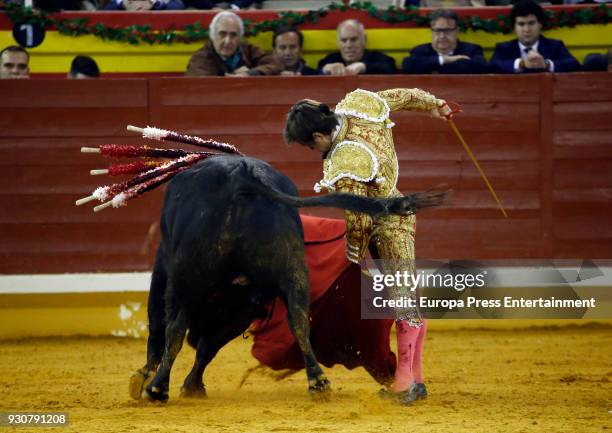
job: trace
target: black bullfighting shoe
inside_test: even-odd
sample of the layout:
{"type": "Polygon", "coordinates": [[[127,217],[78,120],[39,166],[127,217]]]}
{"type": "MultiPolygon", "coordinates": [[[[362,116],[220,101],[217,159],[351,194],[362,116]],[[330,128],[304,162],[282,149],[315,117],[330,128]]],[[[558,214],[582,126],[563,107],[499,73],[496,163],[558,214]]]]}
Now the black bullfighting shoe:
{"type": "Polygon", "coordinates": [[[417,383],[417,395],[419,399],[426,399],[428,396],[428,392],[426,387],[424,383],[417,383]]]}
{"type": "MultiPolygon", "coordinates": [[[[420,398],[418,389],[418,385],[416,383],[412,383],[408,389],[404,391],[396,392],[391,391],[384,389],[380,389],[379,396],[384,399],[393,401],[401,405],[409,405],[420,398]]],[[[427,394],[426,388],[424,389],[426,396],[427,394]]]]}

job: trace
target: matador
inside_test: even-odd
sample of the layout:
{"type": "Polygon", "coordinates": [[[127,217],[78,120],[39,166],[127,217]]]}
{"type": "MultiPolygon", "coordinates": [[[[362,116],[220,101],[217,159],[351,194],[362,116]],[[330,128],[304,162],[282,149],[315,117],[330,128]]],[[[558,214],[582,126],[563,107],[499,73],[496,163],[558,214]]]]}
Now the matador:
{"type": "MultiPolygon", "coordinates": [[[[347,94],[333,111],[325,104],[308,99],[300,101],[293,106],[288,115],[285,127],[285,142],[298,143],[323,153],[323,177],[315,186],[315,191],[326,190],[374,197],[392,197],[401,195],[397,188],[398,174],[398,162],[391,129],[394,125],[389,116],[391,111],[404,110],[428,113],[436,118],[445,119],[451,112],[446,102],[423,90],[398,88],[377,92],[358,89],[347,94]]],[[[406,216],[397,215],[373,218],[365,214],[345,211],[346,229],[346,255],[351,262],[361,263],[369,248],[381,261],[382,271],[389,274],[398,271],[414,272],[414,240],[416,219],[414,215],[406,216]]],[[[395,309],[398,350],[398,363],[393,384],[383,395],[391,397],[402,404],[408,404],[417,399],[427,397],[427,391],[422,378],[421,361],[427,322],[418,314],[418,308],[406,308],[395,309]]],[[[391,286],[389,295],[392,299],[415,298],[415,290],[409,286],[391,286]]]]}

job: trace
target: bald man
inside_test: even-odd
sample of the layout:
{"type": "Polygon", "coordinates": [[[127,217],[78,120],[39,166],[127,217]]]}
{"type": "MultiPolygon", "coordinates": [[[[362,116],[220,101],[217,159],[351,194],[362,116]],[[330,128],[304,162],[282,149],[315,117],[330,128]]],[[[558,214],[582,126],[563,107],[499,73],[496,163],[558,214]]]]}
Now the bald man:
{"type": "Polygon", "coordinates": [[[328,55],[319,62],[318,69],[320,74],[338,76],[347,75],[370,74],[392,74],[396,73],[396,68],[394,59],[381,52],[369,50],[365,49],[367,41],[367,36],[363,24],[356,20],[350,19],[340,23],[337,28],[337,40],[339,51],[328,55]]]}
{"type": "Polygon", "coordinates": [[[13,45],[5,48],[0,53],[0,79],[29,79],[29,53],[22,47],[13,45]]]}

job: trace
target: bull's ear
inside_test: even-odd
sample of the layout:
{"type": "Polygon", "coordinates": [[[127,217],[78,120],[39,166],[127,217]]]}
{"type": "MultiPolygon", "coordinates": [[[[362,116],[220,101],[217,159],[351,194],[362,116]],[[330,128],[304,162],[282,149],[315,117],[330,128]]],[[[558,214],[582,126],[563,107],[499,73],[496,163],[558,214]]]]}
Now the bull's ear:
{"type": "Polygon", "coordinates": [[[407,216],[415,214],[421,206],[416,195],[412,194],[406,196],[395,198],[391,205],[389,209],[389,213],[395,213],[395,214],[407,216]]]}
{"type": "Polygon", "coordinates": [[[408,199],[406,199],[402,201],[402,205],[401,207],[404,214],[407,215],[413,214],[415,210],[414,207],[412,200],[408,199]]]}
{"type": "Polygon", "coordinates": [[[415,213],[415,209],[414,204],[411,198],[405,197],[404,198],[401,202],[400,207],[400,213],[403,215],[411,215],[415,213]]]}

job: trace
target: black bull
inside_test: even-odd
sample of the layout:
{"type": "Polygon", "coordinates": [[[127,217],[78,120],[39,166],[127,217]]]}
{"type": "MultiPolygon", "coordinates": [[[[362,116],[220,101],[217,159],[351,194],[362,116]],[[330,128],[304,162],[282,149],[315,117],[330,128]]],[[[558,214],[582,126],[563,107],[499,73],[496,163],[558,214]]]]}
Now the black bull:
{"type": "Polygon", "coordinates": [[[331,194],[318,197],[299,198],[297,189],[291,180],[261,160],[231,155],[210,157],[173,178],[166,191],[161,218],[161,239],[152,276],[148,308],[150,332],[147,353],[147,365],[131,378],[131,393],[134,398],[143,397],[150,400],[167,401],[171,368],[189,329],[188,341],[196,350],[196,361],[182,387],[182,396],[206,396],[203,380],[204,369],[222,347],[247,329],[254,319],[267,316],[266,304],[278,296],[286,304],[289,327],[303,354],[311,395],[325,393],[329,388],[329,383],[315,357],[309,339],[309,285],[308,272],[304,257],[304,238],[302,225],[296,207],[333,207],[367,213],[374,216],[414,213],[419,208],[435,206],[443,200],[445,192],[420,193],[398,198],[380,199],[342,194],[331,194]]]}

